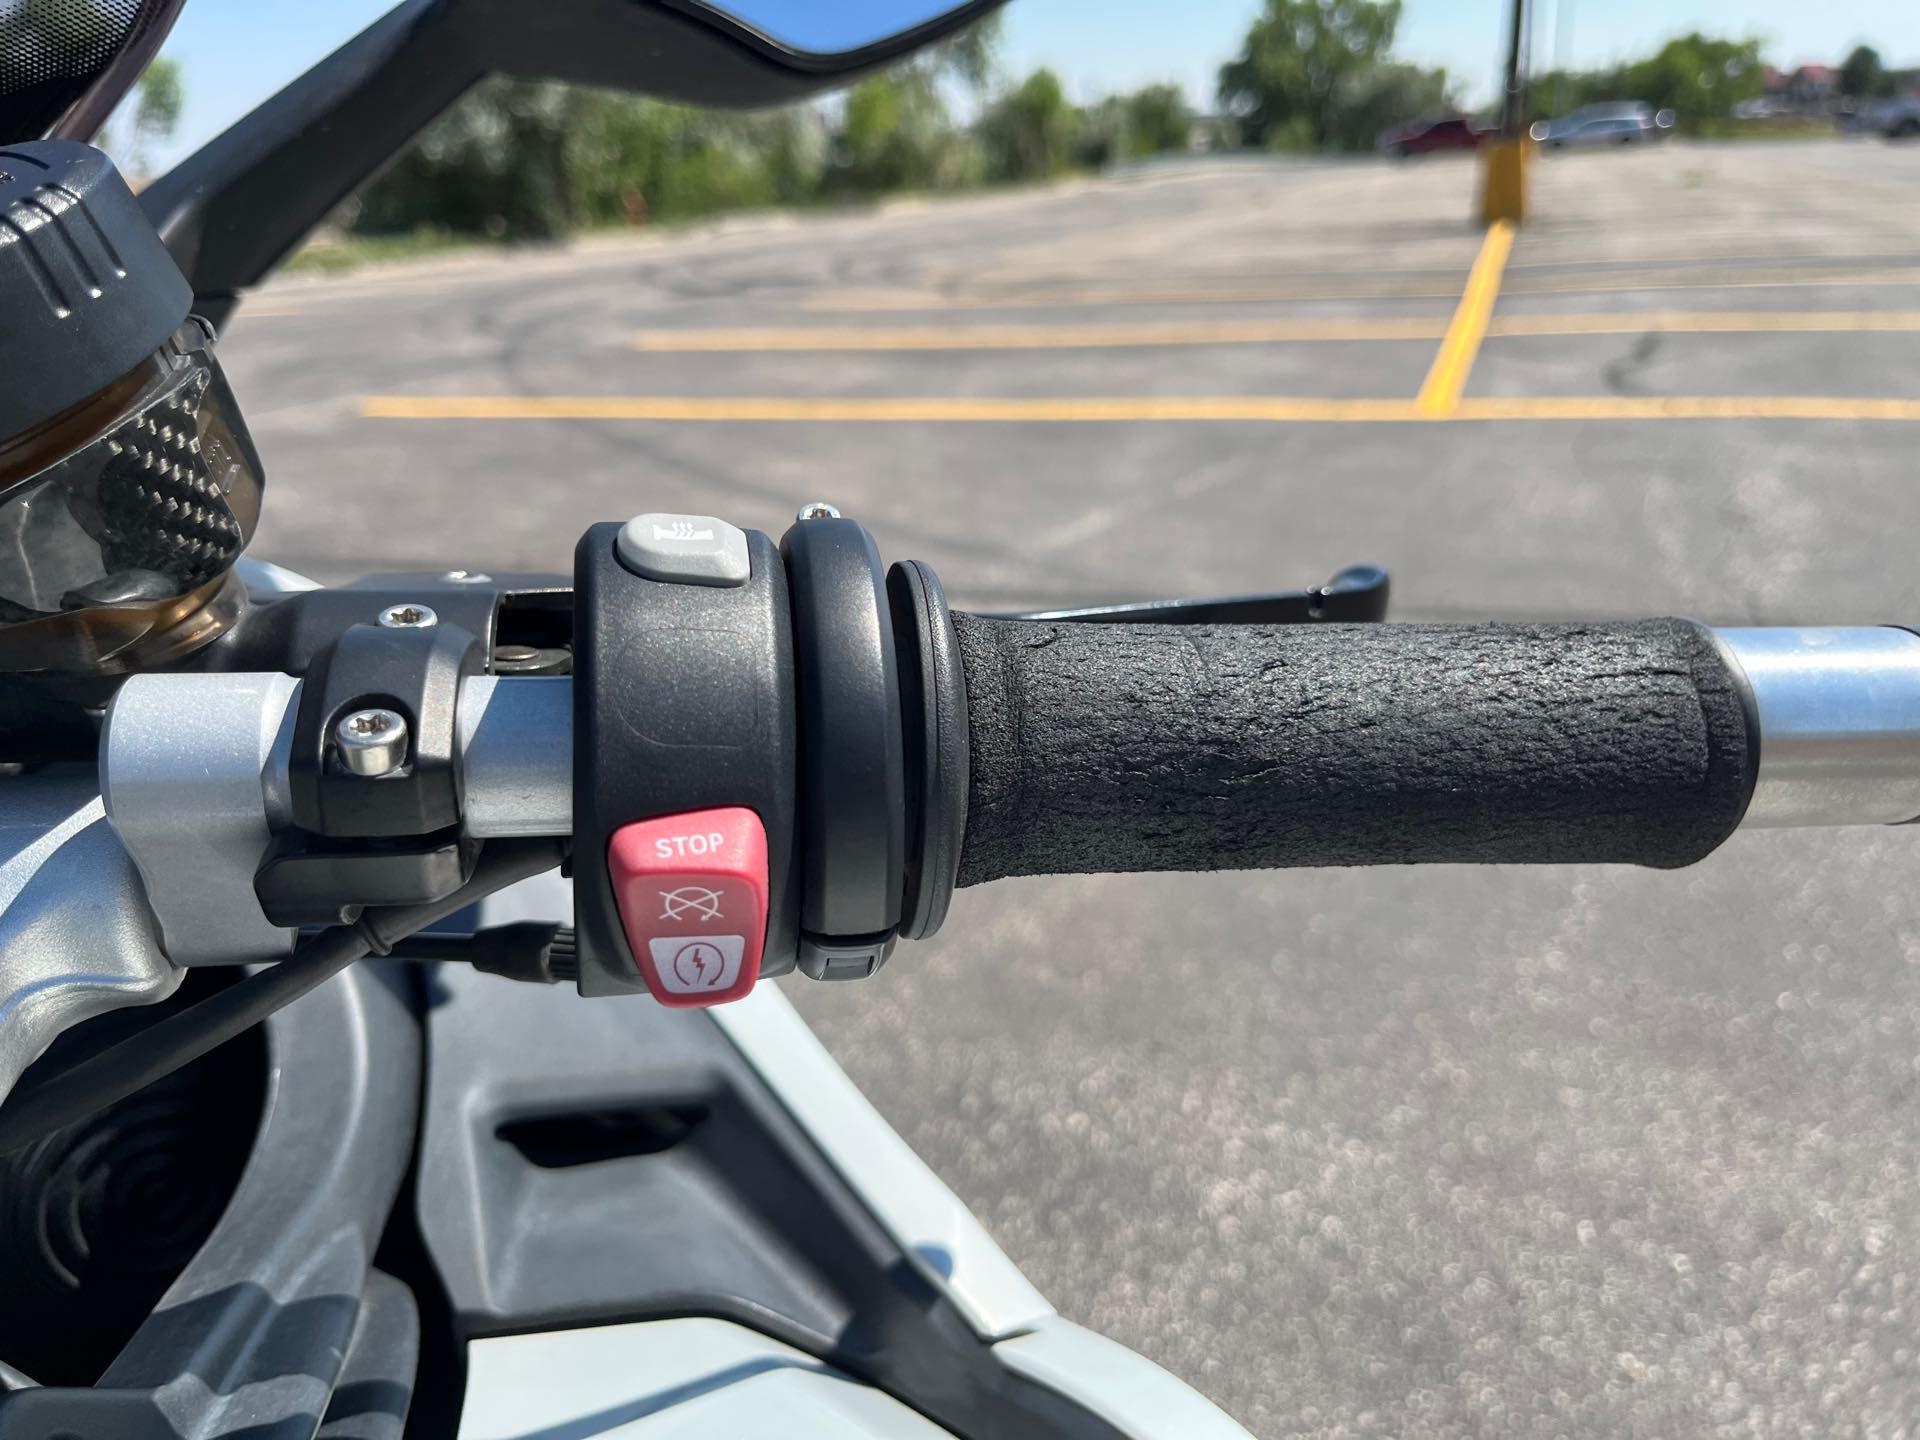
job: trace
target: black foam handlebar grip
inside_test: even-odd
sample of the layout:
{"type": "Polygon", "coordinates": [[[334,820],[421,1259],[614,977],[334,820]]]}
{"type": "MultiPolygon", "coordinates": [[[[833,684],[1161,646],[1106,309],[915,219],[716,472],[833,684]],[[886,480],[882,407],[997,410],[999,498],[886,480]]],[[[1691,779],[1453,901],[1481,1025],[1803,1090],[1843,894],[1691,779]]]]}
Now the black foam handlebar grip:
{"type": "Polygon", "coordinates": [[[992,620],[955,613],[972,734],[970,796],[959,884],[1017,875],[1410,863],[1616,862],[1675,868],[1706,856],[1740,823],[1758,762],[1744,694],[1705,627],[1675,619],[1592,625],[1108,625],[992,620]]]}

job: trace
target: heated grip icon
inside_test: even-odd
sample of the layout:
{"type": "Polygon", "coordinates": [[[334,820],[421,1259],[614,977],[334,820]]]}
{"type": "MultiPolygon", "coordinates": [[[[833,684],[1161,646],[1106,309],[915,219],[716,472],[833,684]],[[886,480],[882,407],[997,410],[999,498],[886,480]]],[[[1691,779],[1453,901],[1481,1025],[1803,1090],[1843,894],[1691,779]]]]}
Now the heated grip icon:
{"type": "Polygon", "coordinates": [[[665,525],[656,522],[651,525],[653,539],[657,541],[712,542],[717,538],[713,525],[700,526],[686,518],[678,518],[665,525]]]}
{"type": "Polygon", "coordinates": [[[664,920],[679,920],[685,918],[707,921],[722,919],[720,908],[722,896],[714,890],[698,886],[689,885],[660,893],[663,906],[660,918],[664,920]]]}

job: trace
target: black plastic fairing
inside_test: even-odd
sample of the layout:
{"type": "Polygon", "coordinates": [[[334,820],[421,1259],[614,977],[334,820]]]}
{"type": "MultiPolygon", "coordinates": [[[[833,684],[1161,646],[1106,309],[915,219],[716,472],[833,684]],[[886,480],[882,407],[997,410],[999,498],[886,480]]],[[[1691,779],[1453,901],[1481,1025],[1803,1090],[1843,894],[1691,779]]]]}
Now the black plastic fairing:
{"type": "Polygon", "coordinates": [[[418,1115],[420,1032],[398,967],[364,962],[266,1020],[265,1031],[273,1079],[252,1156],[213,1235],[93,1388],[43,1388],[0,1398],[0,1440],[57,1440],[61,1437],[196,1440],[235,1435],[311,1435],[333,1407],[344,1380],[379,1373],[384,1413],[404,1415],[412,1373],[403,1364],[413,1312],[369,1267],[412,1153],[418,1115]]]}
{"type": "Polygon", "coordinates": [[[447,1288],[460,1338],[694,1315],[720,1317],[773,1336],[878,1387],[967,1440],[1119,1440],[1115,1429],[1054,1392],[1008,1371],[821,1155],[770,1089],[707,1013],[665,1009],[642,997],[584,1003],[564,990],[517,985],[455,964],[434,969],[436,1002],[428,1013],[428,1074],[417,1188],[418,1223],[447,1288]]]}

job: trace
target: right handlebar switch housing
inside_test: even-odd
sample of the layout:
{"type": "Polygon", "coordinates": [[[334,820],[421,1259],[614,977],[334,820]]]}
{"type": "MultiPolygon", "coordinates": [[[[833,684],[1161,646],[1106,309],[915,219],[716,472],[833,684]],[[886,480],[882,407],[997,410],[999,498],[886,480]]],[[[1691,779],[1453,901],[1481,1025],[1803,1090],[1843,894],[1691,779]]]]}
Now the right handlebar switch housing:
{"type": "Polygon", "coordinates": [[[925,939],[940,927],[957,880],[968,798],[968,716],[956,634],[937,578],[915,561],[884,571],[874,541],[859,524],[817,508],[798,520],[777,549],[764,533],[740,531],[710,516],[650,515],[590,528],[575,551],[575,900],[582,994],[649,992],[666,1005],[710,1005],[743,996],[757,979],[798,968],[815,979],[862,979],[878,971],[900,938],[925,939]]]}
{"type": "Polygon", "coordinates": [[[580,991],[584,996],[652,991],[664,1004],[710,1004],[743,995],[757,978],[791,970],[798,945],[800,900],[795,852],[797,780],[792,624],[785,567],[770,538],[707,516],[646,515],[629,524],[595,524],[581,539],[575,555],[574,879],[580,991]],[[753,837],[706,819],[743,811],[758,823],[763,860],[743,860],[753,837]],[[665,839],[669,853],[658,876],[647,871],[648,845],[665,839]],[[764,867],[763,890],[750,872],[764,867]],[[677,950],[651,943],[680,940],[677,950]]]}

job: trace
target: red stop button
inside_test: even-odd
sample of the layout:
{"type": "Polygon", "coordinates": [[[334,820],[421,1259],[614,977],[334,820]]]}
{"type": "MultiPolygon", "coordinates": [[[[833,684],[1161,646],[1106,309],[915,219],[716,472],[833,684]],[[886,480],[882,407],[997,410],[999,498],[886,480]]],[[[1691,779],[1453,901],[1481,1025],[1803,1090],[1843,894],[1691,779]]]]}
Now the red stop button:
{"type": "Polygon", "coordinates": [[[764,829],[755,811],[729,806],[630,823],[615,831],[609,843],[608,866],[613,891],[633,957],[649,990],[661,1004],[678,1007],[707,1006],[743,997],[759,978],[768,912],[767,848],[764,829]]]}

